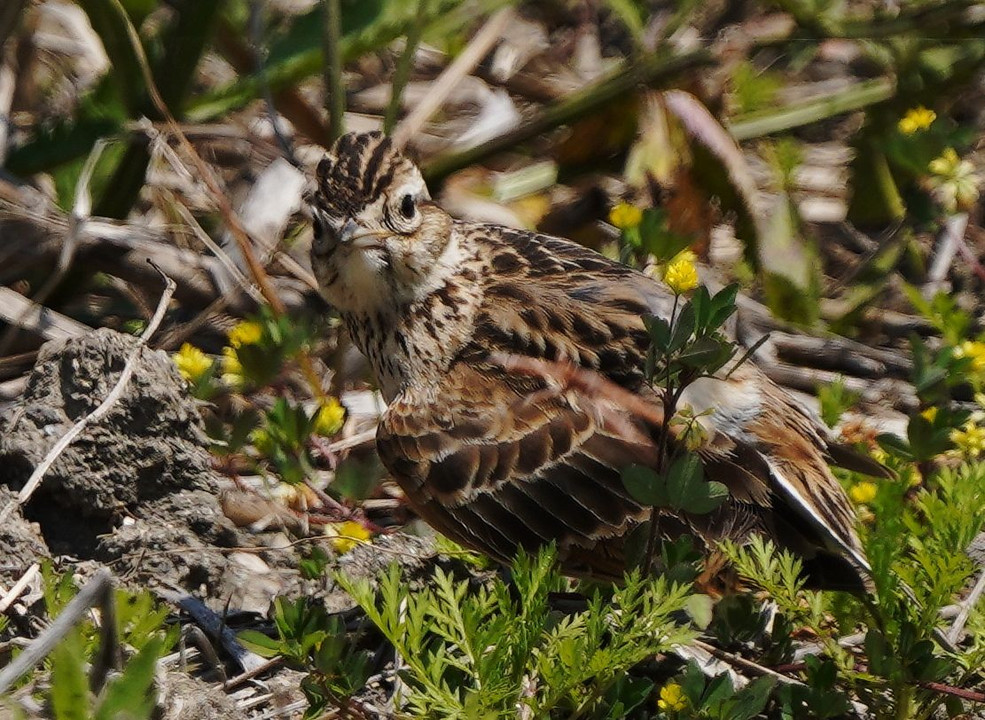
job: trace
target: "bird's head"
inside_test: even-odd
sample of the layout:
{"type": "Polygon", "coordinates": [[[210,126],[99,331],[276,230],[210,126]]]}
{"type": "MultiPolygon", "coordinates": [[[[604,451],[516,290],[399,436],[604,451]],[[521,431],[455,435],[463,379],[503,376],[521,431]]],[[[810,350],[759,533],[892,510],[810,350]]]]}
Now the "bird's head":
{"type": "Polygon", "coordinates": [[[339,138],[317,168],[317,187],[311,198],[314,236],[312,247],[312,264],[322,292],[328,301],[342,311],[368,310],[409,300],[426,293],[451,237],[452,219],[432,201],[419,169],[380,132],[347,134],[339,138]]]}

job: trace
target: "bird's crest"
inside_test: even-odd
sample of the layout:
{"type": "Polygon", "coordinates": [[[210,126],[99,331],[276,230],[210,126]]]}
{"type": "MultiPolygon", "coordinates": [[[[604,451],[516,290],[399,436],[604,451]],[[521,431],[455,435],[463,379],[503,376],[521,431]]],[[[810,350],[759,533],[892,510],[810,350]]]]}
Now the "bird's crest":
{"type": "Polygon", "coordinates": [[[411,179],[421,179],[420,172],[415,164],[396,148],[392,140],[379,132],[351,133],[342,136],[334,144],[328,155],[319,162],[316,173],[318,186],[315,198],[322,210],[337,218],[354,216],[363,208],[374,203],[391,187],[402,184],[411,179]]]}

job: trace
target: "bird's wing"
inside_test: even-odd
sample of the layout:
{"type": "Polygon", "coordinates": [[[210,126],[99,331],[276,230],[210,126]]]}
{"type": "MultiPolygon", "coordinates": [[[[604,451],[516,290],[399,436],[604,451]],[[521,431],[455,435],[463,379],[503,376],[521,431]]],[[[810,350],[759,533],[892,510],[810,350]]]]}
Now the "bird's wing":
{"type": "Polygon", "coordinates": [[[423,398],[407,391],[391,403],[380,426],[377,441],[380,457],[402,486],[413,506],[426,521],[458,542],[483,551],[501,561],[508,563],[520,547],[531,549],[555,541],[562,555],[571,547],[591,548],[606,538],[619,537],[648,516],[649,510],[635,503],[622,484],[620,470],[633,463],[654,464],[657,455],[652,436],[599,400],[556,389],[537,389],[527,379],[510,380],[493,365],[479,369],[460,363],[450,372],[441,386],[423,398]],[[528,393],[517,393],[516,383],[526,384],[528,393]]]}
{"type": "MultiPolygon", "coordinates": [[[[493,363],[479,366],[459,362],[446,377],[443,385],[423,396],[407,391],[392,403],[381,424],[377,441],[381,459],[401,484],[413,506],[427,522],[459,542],[508,563],[520,546],[529,549],[555,541],[570,572],[618,578],[624,568],[623,539],[630,529],[649,517],[651,511],[634,500],[622,484],[621,471],[634,463],[654,468],[657,461],[656,428],[620,402],[620,397],[578,386],[537,382],[507,372],[493,363]]],[[[833,585],[857,587],[856,573],[828,551],[823,527],[807,521],[812,514],[783,491],[779,472],[791,473],[781,458],[771,457],[742,437],[721,436],[702,452],[707,476],[727,485],[730,495],[725,504],[706,516],[660,514],[660,529],[666,535],[692,534],[711,542],[728,537],[743,542],[752,531],[764,532],[808,558],[823,554],[825,575],[833,585]]],[[[796,474],[787,484],[795,485],[802,477],[796,474]]]]}

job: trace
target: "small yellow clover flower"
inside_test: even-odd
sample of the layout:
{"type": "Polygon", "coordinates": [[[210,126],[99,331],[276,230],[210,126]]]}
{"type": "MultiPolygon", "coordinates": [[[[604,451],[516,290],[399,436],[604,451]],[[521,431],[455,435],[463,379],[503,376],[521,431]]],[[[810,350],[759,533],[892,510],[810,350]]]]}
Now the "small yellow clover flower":
{"type": "Polygon", "coordinates": [[[663,280],[677,296],[694,289],[698,285],[699,280],[695,264],[695,256],[693,252],[686,250],[678,254],[666,265],[663,275],[663,280]]]}
{"type": "Polygon", "coordinates": [[[970,370],[974,373],[978,374],[985,373],[985,343],[978,341],[965,340],[954,348],[953,355],[956,358],[966,358],[970,359],[970,370]]]}
{"type": "Polygon", "coordinates": [[[936,119],[936,113],[932,110],[928,109],[922,105],[909,110],[899,122],[898,127],[901,133],[905,135],[912,135],[919,131],[928,129],[936,119]]]}
{"type": "Polygon", "coordinates": [[[345,409],[337,399],[333,397],[323,401],[314,420],[313,430],[315,434],[322,436],[331,436],[338,432],[342,427],[345,416],[345,409]]]}
{"type": "Polygon", "coordinates": [[[688,704],[688,700],[683,691],[682,687],[676,683],[668,683],[661,688],[657,704],[659,709],[668,712],[679,712],[685,709],[688,704]]]}
{"type": "Polygon", "coordinates": [[[235,348],[227,346],[223,348],[223,354],[221,363],[222,369],[222,380],[228,385],[235,388],[241,388],[244,384],[243,367],[235,348]]]}
{"type": "Polygon", "coordinates": [[[975,167],[970,161],[961,159],[953,148],[948,147],[941,155],[930,162],[927,169],[932,173],[929,183],[935,197],[948,212],[968,210],[978,200],[981,178],[975,171],[975,167]]]}
{"type": "Polygon", "coordinates": [[[244,345],[250,345],[258,343],[262,339],[263,329],[260,323],[253,321],[242,321],[236,325],[229,331],[228,336],[230,345],[234,348],[238,348],[244,345]]]}
{"type": "Polygon", "coordinates": [[[183,377],[190,382],[195,382],[211,369],[213,362],[203,351],[189,343],[184,343],[172,357],[174,363],[183,377]]]}
{"type": "Polygon", "coordinates": [[[969,420],[959,429],[952,430],[950,434],[950,440],[955,444],[962,455],[974,459],[979,457],[985,448],[985,427],[976,424],[973,420],[969,420]]]}
{"type": "Polygon", "coordinates": [[[639,207],[626,203],[619,203],[610,210],[609,217],[610,223],[621,230],[626,230],[638,227],[641,224],[643,215],[642,211],[639,207]]]}
{"type": "Polygon", "coordinates": [[[340,555],[350,551],[359,544],[368,541],[371,536],[370,531],[360,523],[351,520],[339,523],[332,523],[325,526],[324,534],[330,538],[333,549],[340,555]]]}
{"type": "Polygon", "coordinates": [[[876,498],[878,489],[876,483],[869,481],[861,481],[852,486],[849,490],[849,494],[851,498],[856,504],[863,505],[870,503],[876,498]]]}

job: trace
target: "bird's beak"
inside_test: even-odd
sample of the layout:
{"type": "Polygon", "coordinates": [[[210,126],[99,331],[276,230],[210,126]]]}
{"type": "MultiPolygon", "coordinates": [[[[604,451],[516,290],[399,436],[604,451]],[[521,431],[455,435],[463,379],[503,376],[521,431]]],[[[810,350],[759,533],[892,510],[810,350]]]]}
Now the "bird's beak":
{"type": "Polygon", "coordinates": [[[339,232],[339,239],[341,243],[346,244],[359,249],[370,248],[377,248],[382,247],[380,240],[382,233],[372,230],[365,229],[359,225],[352,219],[347,219],[339,232]]]}

